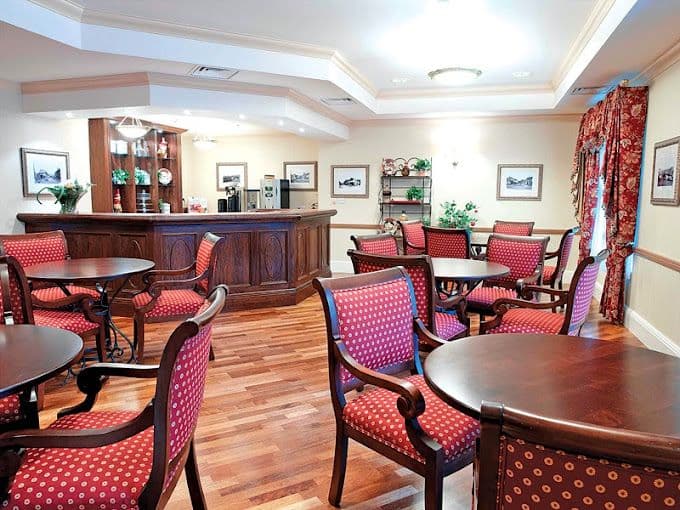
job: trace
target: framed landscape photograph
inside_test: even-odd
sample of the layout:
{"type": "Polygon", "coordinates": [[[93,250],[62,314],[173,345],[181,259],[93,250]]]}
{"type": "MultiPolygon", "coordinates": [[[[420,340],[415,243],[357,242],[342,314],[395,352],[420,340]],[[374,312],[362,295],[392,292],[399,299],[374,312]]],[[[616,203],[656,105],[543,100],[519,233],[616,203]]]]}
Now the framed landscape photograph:
{"type": "Polygon", "coordinates": [[[497,200],[541,200],[542,194],[542,180],[543,164],[498,164],[497,191],[497,200]]]}
{"type": "Polygon", "coordinates": [[[230,187],[237,187],[243,189],[247,189],[247,163],[243,162],[237,163],[229,163],[221,162],[216,164],[217,187],[217,191],[224,191],[230,187]]]}
{"type": "Polygon", "coordinates": [[[24,197],[35,197],[38,191],[47,186],[51,186],[63,184],[70,178],[69,157],[69,153],[65,152],[50,151],[21,148],[20,150],[22,175],[23,179],[23,193],[24,197]]]}
{"type": "Polygon", "coordinates": [[[318,165],[316,161],[308,161],[306,162],[284,162],[284,178],[290,180],[290,190],[293,191],[297,190],[306,191],[317,191],[318,165]]]}
{"type": "Polygon", "coordinates": [[[657,205],[665,205],[678,206],[680,203],[680,181],[678,177],[678,169],[680,166],[680,137],[671,139],[656,143],[654,147],[654,159],[652,175],[651,192],[651,203],[657,205]]]}
{"type": "Polygon", "coordinates": [[[341,198],[368,198],[369,194],[369,165],[331,165],[331,196],[341,198]]]}

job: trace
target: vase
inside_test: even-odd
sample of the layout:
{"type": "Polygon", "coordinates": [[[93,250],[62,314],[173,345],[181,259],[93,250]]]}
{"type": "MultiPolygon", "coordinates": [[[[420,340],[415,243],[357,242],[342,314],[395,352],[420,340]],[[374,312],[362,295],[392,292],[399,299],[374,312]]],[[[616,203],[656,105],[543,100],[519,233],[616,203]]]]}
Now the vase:
{"type": "Polygon", "coordinates": [[[77,204],[84,194],[84,193],[74,196],[64,196],[59,199],[60,209],[60,214],[72,214],[77,212],[77,204]]]}

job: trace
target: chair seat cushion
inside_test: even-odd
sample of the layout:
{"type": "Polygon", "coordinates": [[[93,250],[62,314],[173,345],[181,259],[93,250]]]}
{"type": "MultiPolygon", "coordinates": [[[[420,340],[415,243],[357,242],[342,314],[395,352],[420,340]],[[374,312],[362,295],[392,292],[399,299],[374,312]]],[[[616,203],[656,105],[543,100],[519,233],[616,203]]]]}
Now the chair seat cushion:
{"type": "Polygon", "coordinates": [[[0,427],[3,425],[7,425],[24,419],[25,417],[21,409],[20,399],[18,395],[11,395],[0,399],[0,427]]]}
{"type": "MultiPolygon", "coordinates": [[[[384,389],[378,388],[364,392],[356,398],[348,402],[343,411],[343,420],[350,427],[422,463],[424,459],[416,450],[407,435],[404,419],[397,409],[397,394],[384,389]]],[[[426,404],[425,411],[418,419],[423,430],[443,447],[446,462],[451,462],[465,456],[471,459],[474,453],[476,439],[481,431],[477,421],[457,411],[438,398],[427,385],[420,374],[405,379],[414,384],[422,393],[426,404]]]]}
{"type": "Polygon", "coordinates": [[[543,270],[543,280],[544,284],[549,283],[555,273],[557,267],[553,266],[545,266],[543,270]]]}
{"type": "Polygon", "coordinates": [[[557,334],[561,328],[564,322],[564,315],[546,311],[518,308],[512,308],[505,313],[502,317],[501,325],[487,332],[490,334],[503,333],[523,333],[546,334],[557,334]]]}
{"type": "Polygon", "coordinates": [[[435,312],[435,334],[441,338],[446,340],[454,337],[466,331],[466,326],[459,321],[457,316],[455,313],[435,312]]]}
{"type": "Polygon", "coordinates": [[[53,327],[70,331],[76,334],[80,335],[91,331],[95,331],[99,329],[99,325],[86,319],[82,312],[72,312],[60,310],[35,309],[34,312],[34,321],[36,325],[41,326],[53,327]]]}
{"type": "MultiPolygon", "coordinates": [[[[192,290],[188,289],[173,289],[162,291],[153,308],[145,313],[145,317],[194,316],[204,302],[204,297],[192,290]]],[[[152,298],[150,294],[145,292],[135,295],[132,301],[134,308],[138,309],[148,304],[152,298]]]]}
{"type": "MultiPolygon", "coordinates": [[[[32,296],[42,301],[49,302],[58,300],[67,297],[63,290],[59,287],[55,286],[56,287],[50,287],[39,289],[32,291],[32,296]]],[[[67,285],[66,288],[71,295],[83,293],[88,295],[97,300],[99,299],[99,293],[94,289],[72,285],[67,285]]]]}
{"type": "MultiPolygon", "coordinates": [[[[108,509],[129,510],[138,508],[138,498],[151,472],[153,446],[153,426],[137,435],[113,444],[96,448],[27,448],[20,468],[16,475],[5,504],[8,509],[40,509],[44,510],[69,509],[108,509]]],[[[137,412],[89,412],[62,417],[48,428],[60,430],[75,430],[101,428],[120,424],[135,417],[137,412]]]]}
{"type": "Polygon", "coordinates": [[[513,290],[500,287],[478,287],[469,293],[466,297],[468,305],[475,307],[490,308],[497,299],[504,298],[510,298],[517,299],[517,293],[513,290]]]}

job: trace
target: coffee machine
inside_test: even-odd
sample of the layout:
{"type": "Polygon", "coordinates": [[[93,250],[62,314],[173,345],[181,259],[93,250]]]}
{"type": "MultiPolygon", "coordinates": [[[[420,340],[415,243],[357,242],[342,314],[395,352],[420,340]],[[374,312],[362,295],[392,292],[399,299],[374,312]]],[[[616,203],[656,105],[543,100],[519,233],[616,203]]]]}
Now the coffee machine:
{"type": "Polygon", "coordinates": [[[240,188],[234,187],[227,187],[226,190],[227,202],[226,206],[227,212],[241,212],[241,192],[240,188]]]}
{"type": "Polygon", "coordinates": [[[278,179],[273,175],[265,175],[260,184],[260,204],[263,209],[288,209],[290,205],[289,195],[290,183],[289,179],[278,179]]]}

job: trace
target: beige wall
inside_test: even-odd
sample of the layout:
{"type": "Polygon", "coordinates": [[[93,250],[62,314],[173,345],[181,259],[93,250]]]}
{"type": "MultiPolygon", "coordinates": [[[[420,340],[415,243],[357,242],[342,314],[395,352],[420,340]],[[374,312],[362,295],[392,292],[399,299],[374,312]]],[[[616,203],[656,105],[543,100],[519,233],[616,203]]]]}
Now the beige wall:
{"type": "MultiPolygon", "coordinates": [[[[210,212],[217,212],[217,199],[225,197],[224,192],[216,190],[216,162],[248,162],[247,188],[259,190],[261,178],[266,174],[274,174],[279,178],[283,178],[283,161],[316,161],[318,157],[318,141],[287,134],[266,136],[243,136],[219,137],[214,148],[207,150],[196,149],[191,140],[191,135],[185,134],[182,139],[182,157],[183,193],[185,197],[194,196],[207,197],[210,212]]],[[[308,207],[319,199],[316,192],[291,192],[291,208],[308,207]]]]}
{"type": "MultiPolygon", "coordinates": [[[[655,79],[650,88],[649,105],[642,176],[643,182],[640,199],[638,246],[676,260],[680,260],[680,237],[672,225],[680,225],[680,207],[650,205],[651,183],[655,143],[680,135],[680,61],[655,79]]],[[[627,323],[639,336],[650,335],[648,340],[651,344],[656,340],[672,342],[671,351],[675,346],[680,353],[680,315],[677,311],[677,300],[680,287],[680,274],[635,255],[629,289],[627,323]]]]}
{"type": "MultiPolygon", "coordinates": [[[[35,198],[23,198],[22,181],[19,151],[20,147],[70,152],[70,162],[71,178],[84,182],[89,181],[89,153],[87,120],[69,120],[57,121],[21,113],[21,96],[18,84],[0,80],[0,176],[2,205],[0,209],[0,232],[23,232],[23,224],[16,220],[16,212],[58,212],[59,206],[49,203],[49,193],[44,195],[48,202],[45,206],[38,204],[35,198]]],[[[91,211],[91,201],[89,192],[80,202],[79,210],[85,212],[91,211]]]]}
{"type": "MultiPolygon", "coordinates": [[[[520,220],[536,220],[536,228],[567,228],[575,224],[569,191],[573,150],[579,122],[576,117],[551,117],[474,119],[454,121],[419,120],[387,122],[353,128],[349,141],[322,144],[319,151],[320,185],[320,208],[337,208],[339,214],[332,220],[336,223],[379,224],[380,165],[383,157],[416,156],[433,157],[433,225],[438,217],[441,202],[452,200],[462,204],[471,199],[479,206],[479,226],[491,226],[495,219],[520,220]],[[539,201],[496,201],[497,167],[498,163],[540,163],[544,164],[543,181],[543,199],[539,201]],[[330,197],[330,167],[334,164],[370,164],[370,197],[366,199],[334,199],[330,197]],[[453,159],[460,161],[457,167],[452,166],[453,159]]],[[[355,229],[334,229],[332,235],[332,258],[338,270],[346,269],[346,249],[351,246],[349,236],[353,233],[363,233],[355,229]]],[[[555,248],[559,237],[555,235],[549,248],[555,248]]]]}

